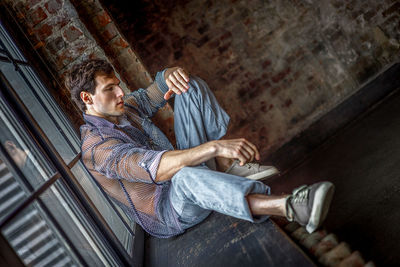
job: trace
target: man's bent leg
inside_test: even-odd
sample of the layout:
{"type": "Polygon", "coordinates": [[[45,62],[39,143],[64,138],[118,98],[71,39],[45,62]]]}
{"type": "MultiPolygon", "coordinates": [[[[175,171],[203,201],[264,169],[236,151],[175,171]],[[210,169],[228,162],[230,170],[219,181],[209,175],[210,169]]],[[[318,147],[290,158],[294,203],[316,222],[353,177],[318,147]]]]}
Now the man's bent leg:
{"type": "Polygon", "coordinates": [[[253,222],[260,222],[266,220],[269,216],[264,216],[257,218],[253,216],[249,207],[246,197],[251,194],[269,194],[270,190],[268,186],[260,182],[251,180],[241,177],[213,171],[202,165],[197,167],[186,167],[180,170],[172,179],[171,187],[169,191],[169,197],[173,207],[179,216],[179,220],[184,228],[188,228],[197,224],[206,218],[212,210],[231,216],[253,222]]]}
{"type": "MultiPolygon", "coordinates": [[[[225,111],[220,107],[215,97],[206,83],[201,79],[191,75],[189,85],[190,87],[187,93],[175,96],[174,109],[174,124],[177,146],[178,149],[185,149],[194,147],[212,140],[218,140],[226,134],[227,128],[229,121],[229,117],[225,111]]],[[[215,162],[212,160],[206,164],[212,169],[215,169],[215,162]]]]}

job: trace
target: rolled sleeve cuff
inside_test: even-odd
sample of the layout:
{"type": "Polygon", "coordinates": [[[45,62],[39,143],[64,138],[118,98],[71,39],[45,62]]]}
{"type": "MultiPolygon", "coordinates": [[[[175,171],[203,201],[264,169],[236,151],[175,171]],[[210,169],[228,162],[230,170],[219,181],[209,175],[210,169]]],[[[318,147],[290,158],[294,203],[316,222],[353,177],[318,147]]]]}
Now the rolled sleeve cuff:
{"type": "Polygon", "coordinates": [[[158,87],[164,95],[169,89],[168,86],[166,83],[164,76],[165,72],[167,69],[162,70],[164,71],[158,72],[157,72],[155,80],[158,86],[158,87]]]}
{"type": "MultiPolygon", "coordinates": [[[[162,155],[169,150],[166,150],[162,151],[149,151],[145,154],[150,153],[154,155],[149,156],[152,158],[149,161],[140,163],[141,167],[142,167],[146,169],[150,176],[150,177],[154,183],[159,184],[163,182],[156,182],[156,178],[157,172],[162,155]]],[[[150,155],[146,155],[146,159],[148,156],[150,155]]]]}

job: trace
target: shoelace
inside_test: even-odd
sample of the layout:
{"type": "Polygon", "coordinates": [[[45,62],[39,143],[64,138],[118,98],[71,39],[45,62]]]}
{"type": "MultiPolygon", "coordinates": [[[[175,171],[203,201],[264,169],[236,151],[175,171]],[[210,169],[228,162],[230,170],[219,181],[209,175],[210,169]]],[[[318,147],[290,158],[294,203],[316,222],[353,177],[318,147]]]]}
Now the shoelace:
{"type": "Polygon", "coordinates": [[[305,185],[304,185],[300,187],[295,189],[292,194],[293,198],[292,201],[295,203],[300,203],[306,201],[308,198],[309,190],[304,190],[308,187],[305,185]]]}
{"type": "Polygon", "coordinates": [[[254,168],[258,170],[259,168],[259,164],[257,163],[249,163],[245,164],[248,169],[254,168]]]}
{"type": "Polygon", "coordinates": [[[289,222],[294,220],[294,212],[291,202],[296,203],[300,203],[308,200],[309,190],[307,189],[307,185],[303,185],[293,190],[292,194],[286,197],[286,216],[289,222]]]}

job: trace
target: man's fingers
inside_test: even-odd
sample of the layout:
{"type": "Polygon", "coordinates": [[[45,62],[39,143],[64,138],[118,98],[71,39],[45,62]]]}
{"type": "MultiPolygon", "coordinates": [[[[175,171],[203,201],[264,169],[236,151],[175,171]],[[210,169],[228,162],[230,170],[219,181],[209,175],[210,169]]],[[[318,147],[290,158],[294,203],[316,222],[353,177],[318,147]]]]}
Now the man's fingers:
{"type": "Polygon", "coordinates": [[[256,146],[252,143],[246,140],[245,139],[246,146],[247,144],[250,148],[254,153],[255,154],[253,154],[256,160],[260,160],[260,155],[258,150],[256,146]]]}
{"type": "Polygon", "coordinates": [[[184,69],[180,68],[178,68],[177,72],[178,70],[178,72],[185,81],[187,84],[189,81],[189,75],[184,69]]]}
{"type": "Polygon", "coordinates": [[[176,78],[175,73],[171,74],[169,78],[173,86],[178,89],[178,90],[182,92],[186,92],[187,89],[185,85],[179,81],[177,77],[176,78]]]}
{"type": "Polygon", "coordinates": [[[246,142],[241,141],[241,147],[244,152],[245,150],[245,155],[246,155],[250,163],[251,162],[255,159],[254,158],[256,153],[250,145],[246,142]]]}
{"type": "Polygon", "coordinates": [[[176,80],[176,82],[180,84],[183,88],[185,92],[187,91],[189,87],[188,84],[178,71],[174,72],[173,74],[176,80]]]}
{"type": "Polygon", "coordinates": [[[167,85],[169,89],[170,90],[171,90],[175,93],[179,95],[181,94],[181,90],[172,82],[170,78],[166,80],[167,85]]]}
{"type": "Polygon", "coordinates": [[[169,91],[164,95],[164,99],[168,100],[171,96],[175,93],[179,95],[183,92],[187,92],[189,88],[188,81],[189,83],[189,76],[187,72],[183,69],[178,67],[176,67],[168,70],[172,70],[171,71],[167,76],[165,80],[169,89],[169,91]]]}

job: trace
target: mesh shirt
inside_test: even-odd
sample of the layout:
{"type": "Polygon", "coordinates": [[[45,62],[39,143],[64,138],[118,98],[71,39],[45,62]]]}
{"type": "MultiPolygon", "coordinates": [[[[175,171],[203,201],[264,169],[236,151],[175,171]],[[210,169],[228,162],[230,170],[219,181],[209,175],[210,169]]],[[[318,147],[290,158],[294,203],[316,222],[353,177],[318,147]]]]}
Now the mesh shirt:
{"type": "Polygon", "coordinates": [[[183,232],[176,218],[176,214],[172,207],[168,205],[168,210],[160,211],[160,201],[169,201],[168,192],[170,181],[164,182],[156,182],[156,175],[161,156],[165,151],[173,150],[173,147],[161,130],[152,123],[150,119],[166,102],[163,98],[164,94],[168,89],[164,79],[164,72],[159,72],[156,77],[156,81],[146,89],[140,89],[127,95],[124,100],[125,106],[125,113],[120,119],[120,124],[116,125],[105,119],[95,116],[83,114],[86,124],[81,126],[81,139],[82,159],[86,167],[92,175],[99,183],[107,194],[115,200],[128,214],[134,221],[141,225],[144,230],[153,236],[165,238],[179,234],[183,232]]]}

